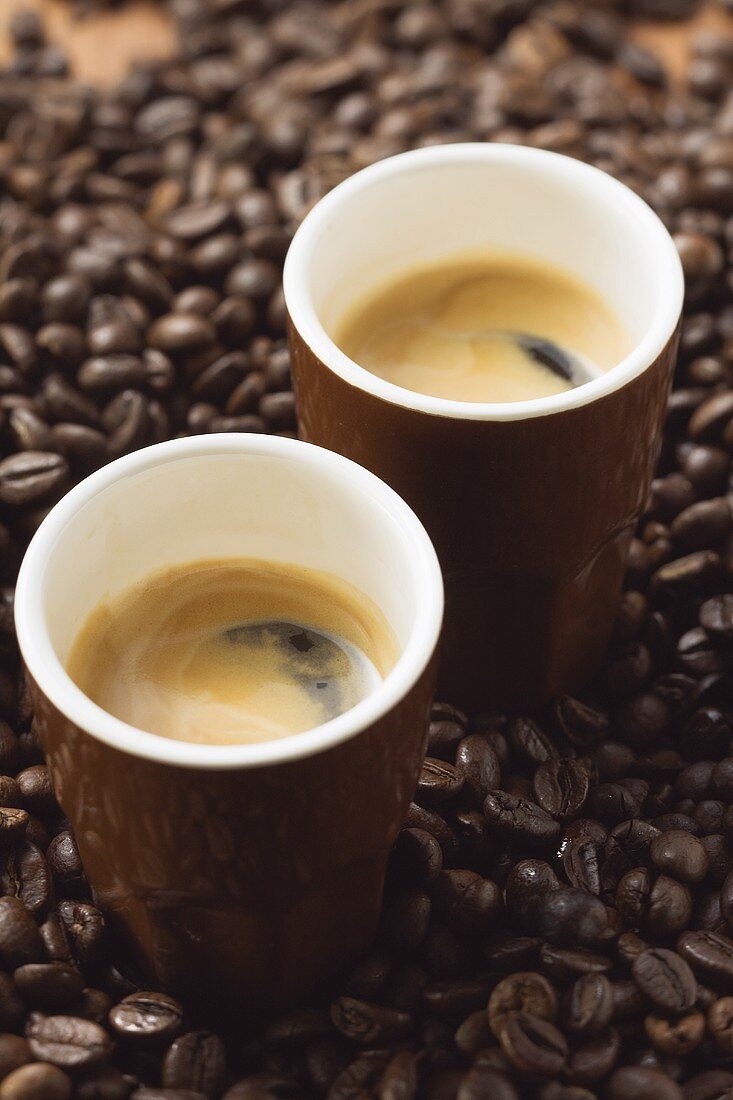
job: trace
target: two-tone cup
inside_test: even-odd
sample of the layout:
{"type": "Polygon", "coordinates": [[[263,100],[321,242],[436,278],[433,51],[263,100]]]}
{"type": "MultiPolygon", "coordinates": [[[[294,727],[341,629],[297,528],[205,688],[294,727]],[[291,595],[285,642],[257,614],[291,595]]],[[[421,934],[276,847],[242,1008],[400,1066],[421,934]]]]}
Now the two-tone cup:
{"type": "Polygon", "coordinates": [[[530,148],[497,144],[457,144],[408,152],[366,168],[335,188],[309,213],[296,234],[286,261],[284,283],[299,420],[303,438],[352,458],[390,483],[421,517],[438,551],[446,583],[446,616],[440,682],[445,696],[464,706],[508,707],[538,703],[557,692],[577,689],[597,668],[609,639],[631,535],[646,498],[659,450],[683,296],[681,265],[672,238],[654,212],[631,190],[603,172],[570,158],[530,148]],[[558,265],[600,294],[626,328],[633,346],[624,360],[594,381],[557,395],[512,403],[481,404],[443,399],[407,390],[368,372],[342,352],[332,337],[349,306],[399,272],[469,252],[510,253],[558,265]]]}

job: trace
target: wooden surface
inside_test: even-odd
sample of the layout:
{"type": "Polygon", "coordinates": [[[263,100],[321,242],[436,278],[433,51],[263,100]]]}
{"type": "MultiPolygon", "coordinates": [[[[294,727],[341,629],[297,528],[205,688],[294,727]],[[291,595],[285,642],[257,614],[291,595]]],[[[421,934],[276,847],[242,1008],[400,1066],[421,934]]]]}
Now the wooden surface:
{"type": "Polygon", "coordinates": [[[127,72],[134,61],[169,56],[176,50],[176,31],[158,0],[134,0],[119,10],[91,15],[84,18],[75,18],[67,0],[0,0],[0,59],[7,59],[10,49],[6,32],[13,10],[34,8],[43,14],[48,39],[63,46],[75,74],[88,81],[102,87],[114,84],[127,72]]]}
{"type": "MultiPolygon", "coordinates": [[[[9,48],[6,31],[12,12],[19,8],[33,7],[43,13],[49,39],[62,45],[70,58],[75,75],[100,86],[108,86],[118,80],[135,60],[169,56],[175,51],[176,33],[159,0],[132,0],[119,11],[91,15],[82,19],[75,18],[66,0],[0,0],[0,60],[8,58],[9,48]]],[[[632,37],[662,57],[672,77],[684,74],[694,34],[699,30],[710,29],[733,37],[733,17],[727,15],[713,2],[703,8],[693,20],[684,23],[660,24],[638,23],[632,37]]]]}

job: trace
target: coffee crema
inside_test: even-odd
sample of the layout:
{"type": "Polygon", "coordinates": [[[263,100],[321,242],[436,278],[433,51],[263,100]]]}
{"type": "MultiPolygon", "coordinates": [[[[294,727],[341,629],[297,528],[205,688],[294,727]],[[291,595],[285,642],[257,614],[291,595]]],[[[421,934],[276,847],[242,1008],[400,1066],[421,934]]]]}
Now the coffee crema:
{"type": "Polygon", "coordinates": [[[355,362],[373,374],[406,389],[440,398],[468,402],[502,402],[527,400],[561,393],[591,380],[619,363],[630,351],[633,343],[620,321],[600,295],[562,268],[520,256],[471,253],[408,268],[379,284],[347,310],[333,331],[335,343],[355,362]]]}
{"type": "Polygon", "coordinates": [[[397,640],[381,610],[356,587],[332,575],[298,566],[253,559],[214,559],[171,567],[157,572],[93,610],[74,643],[66,669],[85,694],[112,715],[136,727],[167,738],[207,744],[242,744],[272,740],[311,729],[349,710],[373,691],[398,660],[397,640]]]}

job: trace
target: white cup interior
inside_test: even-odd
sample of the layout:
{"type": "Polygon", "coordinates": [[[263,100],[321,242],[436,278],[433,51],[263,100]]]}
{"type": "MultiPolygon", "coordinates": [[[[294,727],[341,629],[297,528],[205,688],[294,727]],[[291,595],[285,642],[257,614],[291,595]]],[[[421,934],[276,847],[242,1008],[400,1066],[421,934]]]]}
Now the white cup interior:
{"type": "Polygon", "coordinates": [[[16,594],[16,616],[21,650],[34,678],[61,710],[88,731],[145,755],[196,763],[239,764],[300,755],[322,748],[369,724],[411,686],[428,661],[439,632],[442,609],[442,583],[433,548],[419,521],[404,502],[376,477],[350,461],[302,442],[267,437],[225,435],[173,441],[129,455],[88,478],[58,504],[37,532],[22,566],[16,594]],[[73,643],[91,610],[159,568],[211,557],[251,557],[323,570],[351,583],[378,605],[395,633],[401,652],[397,665],[373,693],[352,710],[315,730],[278,741],[244,746],[200,746],[171,741],[135,730],[101,711],[78,690],[63,670],[73,643]]]}
{"type": "Polygon", "coordinates": [[[344,378],[393,402],[443,415],[505,419],[537,415],[581,404],[624,383],[649,365],[673,334],[682,305],[683,283],[678,253],[665,227],[649,207],[629,189],[601,171],[565,156],[512,145],[461,144],[417,150],[374,164],[338,186],[310,212],[295,237],[285,267],[286,304],[296,328],[320,358],[344,378]],[[348,307],[381,282],[407,268],[467,252],[515,253],[559,265],[602,295],[628,331],[636,347],[623,363],[592,383],[553,397],[503,404],[464,403],[415,394],[376,377],[354,364],[333,344],[332,333],[348,307]]]}

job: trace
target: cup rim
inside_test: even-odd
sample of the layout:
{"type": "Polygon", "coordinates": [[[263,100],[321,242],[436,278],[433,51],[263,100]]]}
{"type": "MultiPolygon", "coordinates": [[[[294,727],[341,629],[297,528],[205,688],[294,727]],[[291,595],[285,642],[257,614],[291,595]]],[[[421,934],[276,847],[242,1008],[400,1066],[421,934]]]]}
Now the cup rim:
{"type": "Polygon", "coordinates": [[[144,448],[109,463],[80,482],[54,506],[37,530],[27,550],[18,575],[14,613],[20,652],[34,681],[58,711],[92,737],[120,751],[159,763],[201,769],[250,768],[295,760],[325,751],[363,732],[396,706],[418,680],[437,646],[443,615],[443,581],[435,550],[420,520],[402,498],[378,477],[347,458],[311,444],[289,438],[241,433],[223,433],[171,440],[144,448]],[[43,608],[42,574],[61,532],[85,504],[117,482],[163,464],[187,458],[237,454],[296,459],[300,466],[309,466],[315,475],[326,470],[370,500],[374,507],[395,522],[411,544],[411,559],[418,589],[417,610],[410,634],[395,666],[373,692],[347,712],[311,730],[275,740],[243,745],[206,745],[173,740],[144,731],[112,716],[88,698],[67,674],[52,645],[43,608]]]}
{"type": "Polygon", "coordinates": [[[684,292],[684,278],[678,252],[666,227],[647,203],[631,189],[602,170],[565,155],[534,148],[506,143],[460,143],[431,146],[398,154],[365,167],[336,186],[311,209],[295,233],[286,257],[283,277],[284,299],[291,323],[315,356],[343,380],[385,401],[418,412],[458,419],[489,421],[510,421],[547,415],[578,408],[614,392],[647,370],[663,351],[675,332],[681,314],[684,292]],[[499,403],[460,402],[410,391],[370,373],[347,356],[332,340],[318,318],[310,292],[307,269],[316,248],[319,234],[343,204],[380,181],[408,170],[429,170],[439,166],[473,163],[508,164],[543,169],[549,176],[583,189],[590,187],[616,206],[623,205],[645,230],[645,238],[656,241],[660,287],[656,312],[645,334],[624,359],[595,380],[563,393],[522,401],[499,403]]]}

